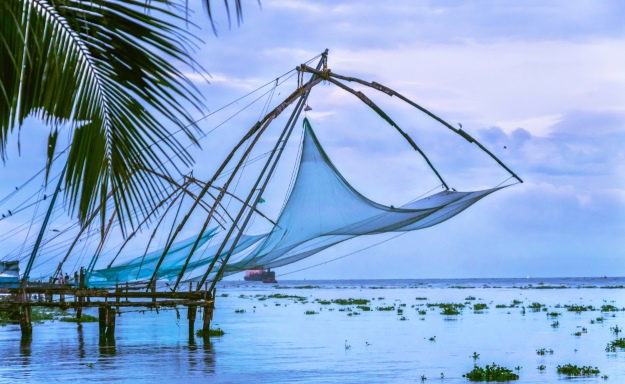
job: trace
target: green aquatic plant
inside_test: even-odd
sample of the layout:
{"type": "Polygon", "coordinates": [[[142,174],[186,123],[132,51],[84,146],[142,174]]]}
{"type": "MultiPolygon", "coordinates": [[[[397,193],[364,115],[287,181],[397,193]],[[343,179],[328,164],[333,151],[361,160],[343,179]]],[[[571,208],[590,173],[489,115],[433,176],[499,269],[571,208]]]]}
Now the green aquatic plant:
{"type": "Polygon", "coordinates": [[[425,297],[416,297],[415,300],[427,300],[427,298],[425,297]]]}
{"type": "Polygon", "coordinates": [[[344,346],[345,350],[347,350],[351,349],[351,345],[347,344],[347,340],[345,340],[345,342],[344,346]]]}
{"type": "Polygon", "coordinates": [[[459,315],[461,312],[458,310],[452,307],[445,307],[441,313],[443,315],[459,315]]]}
{"type": "Polygon", "coordinates": [[[469,356],[471,357],[475,360],[479,359],[480,354],[476,353],[478,352],[473,352],[473,355],[469,356]]]}
{"type": "Polygon", "coordinates": [[[578,337],[582,335],[582,332],[578,331],[576,333],[575,331],[572,335],[576,336],[578,337]]]}
{"type": "Polygon", "coordinates": [[[602,317],[597,317],[596,320],[597,323],[602,323],[604,320],[604,318],[602,317]]]}
{"type": "Polygon", "coordinates": [[[409,320],[404,316],[401,317],[397,320],[401,321],[404,321],[409,320]]]}
{"type": "Polygon", "coordinates": [[[298,301],[306,301],[307,299],[306,297],[294,295],[274,294],[272,294],[267,296],[267,298],[274,299],[294,299],[298,301]]]}
{"type": "Polygon", "coordinates": [[[325,300],[317,300],[318,303],[322,305],[327,305],[331,304],[331,301],[325,300]]]}
{"type": "Polygon", "coordinates": [[[473,300],[475,300],[477,299],[473,296],[469,296],[465,298],[465,300],[469,301],[473,300]]]}
{"type": "Polygon", "coordinates": [[[548,349],[542,348],[537,350],[536,351],[537,355],[541,355],[541,356],[549,354],[549,355],[553,355],[553,351],[554,352],[552,349],[548,349]]]}
{"type": "Polygon", "coordinates": [[[556,328],[560,327],[559,326],[559,321],[554,321],[553,323],[552,321],[551,327],[556,328]]]}
{"type": "Polygon", "coordinates": [[[605,348],[606,352],[616,352],[617,348],[624,349],[625,349],[625,338],[620,338],[613,341],[609,342],[605,348]]]}
{"type": "Polygon", "coordinates": [[[425,375],[421,375],[421,378],[420,378],[422,382],[426,381],[427,379],[425,375]]]}
{"type": "Polygon", "coordinates": [[[219,328],[211,328],[207,331],[204,331],[204,329],[200,329],[196,331],[196,336],[201,337],[220,337],[224,335],[225,333],[222,329],[218,327],[219,328]]]}
{"type": "Polygon", "coordinates": [[[533,311],[537,311],[541,310],[542,307],[544,307],[544,305],[540,303],[536,302],[531,303],[533,304],[528,305],[528,308],[535,310],[533,311]]]}
{"type": "Polygon", "coordinates": [[[230,295],[226,293],[222,293],[220,296],[220,297],[224,297],[224,298],[229,296],[230,295]]]}
{"type": "Polygon", "coordinates": [[[494,307],[499,308],[507,308],[508,306],[504,304],[498,304],[494,307]]]}
{"type": "MultiPolygon", "coordinates": [[[[304,313],[307,315],[314,315],[319,313],[312,310],[308,310],[304,313]]],[[[350,314],[351,316],[351,313],[350,314]]]]}
{"type": "Polygon", "coordinates": [[[481,311],[487,309],[489,309],[488,305],[484,303],[476,303],[473,307],[474,311],[481,311]]]}
{"type": "Polygon", "coordinates": [[[233,312],[237,313],[243,313],[247,312],[243,309],[238,309],[233,312]]]}
{"type": "Polygon", "coordinates": [[[510,307],[514,307],[519,305],[523,303],[524,302],[514,299],[511,304],[510,307]]]}
{"type": "Polygon", "coordinates": [[[340,305],[365,305],[370,303],[370,300],[364,299],[356,299],[351,298],[347,299],[336,299],[331,301],[334,303],[340,305]]]}
{"type": "Polygon", "coordinates": [[[623,330],[619,328],[617,324],[615,327],[611,327],[610,330],[617,335],[623,330]]]}
{"type": "Polygon", "coordinates": [[[483,368],[476,365],[474,366],[473,370],[463,375],[465,377],[470,381],[480,382],[485,381],[487,382],[492,381],[501,382],[506,381],[519,380],[519,375],[514,373],[513,371],[507,368],[497,365],[494,363],[491,365],[487,365],[483,368]]]}
{"type": "Polygon", "coordinates": [[[601,310],[603,312],[615,312],[619,311],[619,308],[615,307],[614,305],[606,304],[607,305],[602,305],[601,310]]]}
{"type": "Polygon", "coordinates": [[[395,310],[395,307],[393,306],[389,306],[385,307],[376,307],[376,310],[381,311],[391,311],[395,310]]]}
{"type": "Polygon", "coordinates": [[[567,311],[579,313],[587,311],[593,311],[596,309],[591,305],[586,306],[584,305],[566,305],[563,307],[567,308],[567,311]]]}
{"type": "Polygon", "coordinates": [[[597,367],[585,366],[578,367],[577,365],[567,364],[563,366],[557,365],[557,373],[565,375],[569,377],[574,377],[589,376],[597,375],[601,372],[597,367]]]}
{"type": "Polygon", "coordinates": [[[418,310],[418,314],[423,316],[427,314],[427,311],[425,310],[418,310]]]}
{"type": "Polygon", "coordinates": [[[428,339],[430,341],[435,341],[436,337],[437,336],[433,336],[428,339]]]}
{"type": "Polygon", "coordinates": [[[557,317],[561,315],[561,313],[555,312],[551,312],[547,313],[547,316],[550,317],[557,317]]]}
{"type": "Polygon", "coordinates": [[[371,311],[371,307],[369,306],[368,306],[361,305],[357,306],[357,308],[362,310],[363,311],[371,311]]]}
{"type": "Polygon", "coordinates": [[[80,318],[72,317],[64,317],[60,318],[60,321],[65,322],[81,323],[94,322],[98,322],[99,320],[97,317],[85,314],[82,314],[80,318]]]}
{"type": "Polygon", "coordinates": [[[400,315],[404,314],[403,313],[403,309],[399,308],[397,310],[397,314],[400,315]]]}
{"type": "Polygon", "coordinates": [[[546,366],[544,365],[540,365],[536,368],[541,371],[545,371],[546,370],[546,366]]]}

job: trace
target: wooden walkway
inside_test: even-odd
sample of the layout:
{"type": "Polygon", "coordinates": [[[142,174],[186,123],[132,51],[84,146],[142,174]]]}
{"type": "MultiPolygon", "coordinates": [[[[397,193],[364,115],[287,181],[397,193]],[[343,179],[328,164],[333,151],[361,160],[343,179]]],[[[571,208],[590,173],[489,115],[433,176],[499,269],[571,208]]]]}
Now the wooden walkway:
{"type": "Polygon", "coordinates": [[[141,285],[117,285],[111,288],[88,288],[84,286],[84,274],[81,273],[80,282],[77,286],[72,284],[28,283],[23,287],[16,283],[8,287],[0,287],[0,293],[5,297],[0,302],[0,312],[9,312],[13,318],[19,318],[22,337],[31,338],[32,332],[31,307],[40,307],[69,309],[73,307],[76,311],[76,318],[81,319],[83,308],[98,307],[98,315],[100,327],[100,336],[110,338],[114,336],[116,314],[121,307],[128,307],[152,309],[158,310],[163,307],[171,307],[186,306],[188,311],[189,335],[193,335],[198,306],[202,309],[203,317],[202,334],[206,337],[209,331],[214,309],[214,291],[193,289],[193,283],[189,283],[189,291],[159,291],[145,284],[141,285]]]}

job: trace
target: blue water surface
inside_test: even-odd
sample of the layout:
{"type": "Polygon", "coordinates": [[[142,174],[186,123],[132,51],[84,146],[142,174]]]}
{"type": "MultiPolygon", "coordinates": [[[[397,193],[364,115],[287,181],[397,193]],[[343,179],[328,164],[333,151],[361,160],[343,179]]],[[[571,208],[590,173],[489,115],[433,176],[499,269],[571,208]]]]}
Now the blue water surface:
{"type": "MultiPolygon", "coordinates": [[[[558,365],[573,364],[600,368],[601,375],[573,379],[582,383],[605,382],[625,382],[625,350],[606,352],[606,344],[625,335],[614,334],[613,327],[625,328],[625,311],[600,312],[603,305],[625,308],[625,278],[545,278],[539,279],[338,280],[334,281],[282,281],[277,285],[231,281],[219,283],[213,327],[221,327],[227,334],[208,340],[189,335],[185,309],[152,311],[124,310],[118,318],[114,341],[100,341],[97,323],[74,324],[57,321],[34,325],[32,342],[22,342],[18,325],[0,327],[0,383],[18,382],[247,383],[390,383],[421,382],[423,377],[430,383],[468,383],[463,376],[477,364],[481,366],[494,363],[514,370],[520,375],[519,383],[548,383],[571,380],[556,373],[558,365]],[[369,300],[369,311],[355,305],[323,304],[319,302],[350,298],[369,300]],[[465,303],[460,315],[442,316],[441,308],[428,304],[465,303]],[[595,310],[576,312],[568,310],[567,305],[592,306],[595,310]],[[546,305],[546,310],[535,311],[527,307],[535,302],[546,305]],[[472,308],[475,303],[485,303],[489,308],[476,313],[472,308]],[[537,355],[540,348],[553,349],[553,354],[537,355]],[[303,298],[270,298],[274,294],[303,298]],[[557,317],[547,316],[551,312],[560,313],[557,317]],[[394,307],[387,312],[377,308],[394,307]],[[470,356],[480,354],[476,361],[470,356]],[[514,299],[521,303],[512,306],[514,299]]],[[[98,311],[91,309],[86,312],[96,317],[98,311]]],[[[201,327],[200,314],[195,327],[201,327]]]]}

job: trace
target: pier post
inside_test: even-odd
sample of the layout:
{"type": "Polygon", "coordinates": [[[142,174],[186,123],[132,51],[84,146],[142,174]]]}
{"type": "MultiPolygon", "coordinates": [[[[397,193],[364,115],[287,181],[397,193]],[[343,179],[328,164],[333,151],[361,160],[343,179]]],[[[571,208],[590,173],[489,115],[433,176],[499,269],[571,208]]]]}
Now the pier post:
{"type": "Polygon", "coordinates": [[[189,337],[192,338],[194,337],[194,326],[197,314],[197,306],[193,305],[189,305],[188,308],[188,316],[187,314],[189,325],[189,337]]]}
{"type": "Polygon", "coordinates": [[[210,323],[213,317],[214,303],[213,301],[212,301],[204,305],[203,316],[203,334],[204,338],[208,338],[209,333],[210,329],[210,323]]]}
{"type": "Polygon", "coordinates": [[[25,305],[20,308],[21,311],[20,316],[20,327],[23,339],[26,338],[30,338],[32,335],[31,309],[30,306],[25,305]]]}
{"type": "MultiPolygon", "coordinates": [[[[81,267],[79,277],[77,282],[78,284],[79,293],[83,293],[82,292],[84,288],[84,277],[85,279],[84,271],[84,267],[81,267]]],[[[78,305],[76,317],[77,319],[81,319],[82,313],[82,308],[83,298],[81,294],[79,297],[78,295],[78,305]]]]}
{"type": "Polygon", "coordinates": [[[99,328],[100,332],[99,333],[101,337],[105,334],[107,325],[107,316],[108,312],[107,307],[101,306],[98,307],[99,328]]]}
{"type": "Polygon", "coordinates": [[[107,325],[106,334],[107,338],[113,338],[114,336],[115,329],[116,315],[116,311],[113,307],[108,307],[107,310],[107,325]]]}

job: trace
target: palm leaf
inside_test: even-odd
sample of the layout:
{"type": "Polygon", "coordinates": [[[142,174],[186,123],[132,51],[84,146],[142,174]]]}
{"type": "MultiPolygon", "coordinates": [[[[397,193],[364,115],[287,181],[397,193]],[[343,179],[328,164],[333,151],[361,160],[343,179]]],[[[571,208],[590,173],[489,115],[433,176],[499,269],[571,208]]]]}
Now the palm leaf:
{"type": "MultiPolygon", "coordinates": [[[[0,79],[0,157],[6,160],[8,136],[30,116],[38,117],[51,127],[48,166],[52,161],[58,126],[66,122],[74,131],[69,153],[65,193],[72,212],[83,222],[96,207],[105,207],[107,192],[112,191],[121,224],[138,213],[151,211],[160,199],[153,192],[163,181],[142,169],[153,169],[168,175],[171,161],[188,166],[192,161],[181,140],[172,135],[173,130],[181,130],[186,139],[197,143],[190,110],[204,110],[203,100],[194,86],[180,71],[180,63],[202,69],[190,56],[195,47],[196,38],[178,25],[184,25],[184,8],[166,0],[139,1],[135,0],[116,1],[110,0],[1,0],[0,5],[0,64],[3,70],[0,79]]],[[[106,215],[103,208],[101,214],[103,223],[106,215]]]]}

